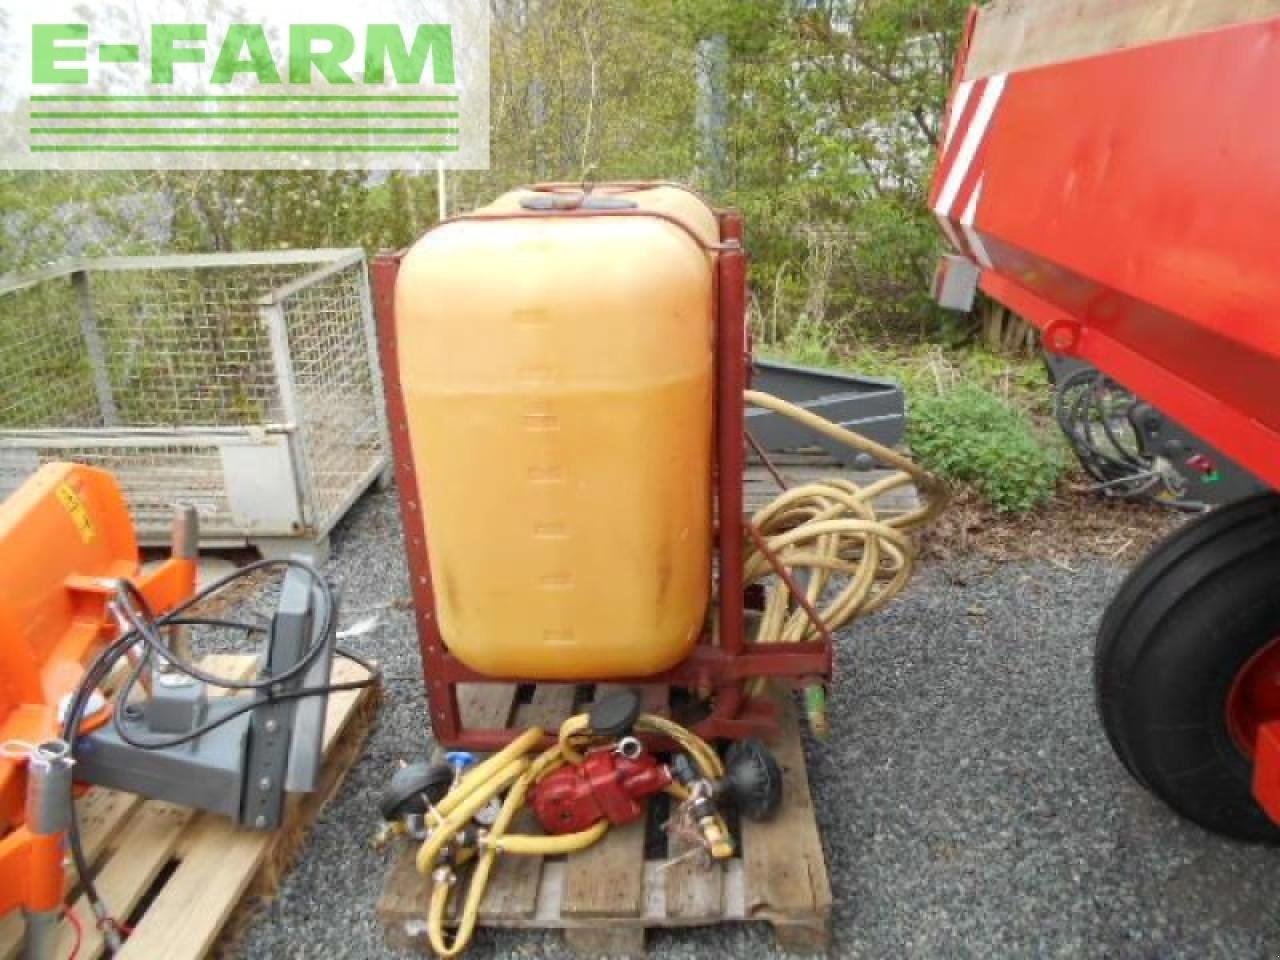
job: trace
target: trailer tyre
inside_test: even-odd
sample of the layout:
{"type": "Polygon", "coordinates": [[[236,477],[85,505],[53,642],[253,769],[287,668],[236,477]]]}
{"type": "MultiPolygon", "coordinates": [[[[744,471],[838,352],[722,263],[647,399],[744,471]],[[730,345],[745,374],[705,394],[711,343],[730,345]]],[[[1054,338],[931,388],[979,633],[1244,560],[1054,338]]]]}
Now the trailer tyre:
{"type": "Polygon", "coordinates": [[[1280,651],[1280,496],[1268,493],[1231,504],[1195,520],[1157,546],[1129,575],[1103,617],[1095,653],[1095,685],[1099,711],[1109,740],[1131,775],[1176,811],[1208,829],[1245,841],[1279,843],[1280,831],[1255,802],[1251,789],[1252,763],[1240,729],[1241,678],[1257,668],[1261,651],[1280,651]]]}

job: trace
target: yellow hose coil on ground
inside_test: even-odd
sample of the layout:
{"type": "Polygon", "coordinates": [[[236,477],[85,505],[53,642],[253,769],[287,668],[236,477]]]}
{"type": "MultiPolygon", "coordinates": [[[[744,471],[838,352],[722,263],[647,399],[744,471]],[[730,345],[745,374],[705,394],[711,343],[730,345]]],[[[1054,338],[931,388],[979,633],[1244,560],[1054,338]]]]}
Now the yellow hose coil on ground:
{"type": "MultiPolygon", "coordinates": [[[[744,394],[747,402],[793,420],[852,449],[866,453],[897,472],[864,487],[838,476],[790,488],[752,516],[751,524],[774,557],[790,573],[803,573],[799,580],[806,599],[832,634],[859,616],[876,611],[903,589],[913,572],[917,550],[909,534],[935,519],[950,497],[945,484],[901,454],[793,404],[766,393],[749,390],[744,394]],[[897,515],[881,517],[874,502],[888,492],[914,484],[921,501],[918,507],[897,515]]],[[[762,643],[785,643],[818,640],[822,633],[779,577],[769,588],[756,640],[762,643]]],[[[747,585],[765,580],[776,573],[768,555],[748,541],[743,578],[747,585]]]]}

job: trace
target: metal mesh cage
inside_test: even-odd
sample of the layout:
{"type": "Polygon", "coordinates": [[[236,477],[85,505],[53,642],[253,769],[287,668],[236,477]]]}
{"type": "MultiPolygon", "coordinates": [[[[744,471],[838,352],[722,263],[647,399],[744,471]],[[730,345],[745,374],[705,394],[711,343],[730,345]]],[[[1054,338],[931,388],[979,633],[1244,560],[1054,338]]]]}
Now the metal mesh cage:
{"type": "Polygon", "coordinates": [[[0,427],[55,427],[102,426],[102,421],[93,382],[87,346],[81,334],[75,288],[69,283],[44,283],[12,291],[0,301],[0,427]]]}
{"type": "Polygon", "coordinates": [[[69,458],[113,470],[127,495],[140,533],[146,540],[164,536],[174,502],[196,505],[207,540],[322,537],[386,464],[385,428],[365,262],[361,251],[285,251],[268,253],[107,259],[76,262],[0,284],[0,495],[6,495],[44,461],[69,458]]]}
{"type": "Polygon", "coordinates": [[[283,300],[284,323],[288,336],[301,432],[304,465],[319,508],[323,511],[340,510],[353,485],[358,483],[380,451],[381,435],[377,413],[381,408],[380,385],[376,385],[370,374],[378,362],[368,354],[372,345],[359,327],[350,324],[350,317],[362,315],[367,289],[363,284],[365,267],[362,261],[298,290],[283,300]]]}
{"type": "Polygon", "coordinates": [[[279,420],[280,408],[268,333],[262,328],[257,301],[277,286],[296,279],[305,268],[302,264],[227,269],[207,268],[109,272],[92,276],[90,297],[105,350],[107,371],[120,422],[132,426],[240,426],[279,420]]]}

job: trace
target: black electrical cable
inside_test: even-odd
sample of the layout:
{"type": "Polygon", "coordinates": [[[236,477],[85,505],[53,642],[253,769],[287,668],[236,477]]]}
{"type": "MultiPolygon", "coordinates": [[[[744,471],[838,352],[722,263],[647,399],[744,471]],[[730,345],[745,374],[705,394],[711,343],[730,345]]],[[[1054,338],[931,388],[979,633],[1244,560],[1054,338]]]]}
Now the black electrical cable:
{"type": "Polygon", "coordinates": [[[1106,379],[1100,372],[1089,367],[1072,373],[1059,383],[1055,399],[1055,416],[1059,425],[1085,469],[1094,480],[1106,483],[1133,478],[1137,474],[1150,475],[1152,464],[1129,451],[1108,423],[1114,412],[1107,409],[1106,397],[1110,392],[1106,379]],[[1097,434],[1100,429],[1108,443],[1100,443],[1097,434]]]}
{"type": "MultiPolygon", "coordinates": [[[[106,678],[116,663],[137,640],[131,633],[126,633],[100,652],[87,669],[68,706],[63,724],[62,738],[71,748],[73,757],[79,729],[83,721],[83,713],[94,691],[106,678]]],[[[73,802],[69,813],[67,834],[68,844],[81,886],[100,928],[112,923],[109,909],[97,889],[83,844],[77,807],[73,802]]],[[[113,931],[103,931],[107,933],[108,948],[112,946],[113,931]]]]}
{"type": "Polygon", "coordinates": [[[150,652],[187,676],[213,686],[234,690],[263,690],[289,681],[305,673],[324,649],[323,638],[328,634],[336,608],[336,601],[330,585],[312,565],[297,559],[258,561],[223,577],[199,591],[164,617],[157,618],[152,614],[145,598],[135,584],[126,580],[119,581],[121,590],[129,596],[120,605],[121,611],[132,627],[139,632],[150,652]],[[171,620],[216,593],[257,570],[278,567],[296,568],[306,572],[320,593],[323,604],[323,619],[321,627],[313,632],[314,641],[294,666],[281,673],[255,680],[240,681],[216,676],[183,661],[171,651],[158,633],[157,627],[167,626],[171,620]],[[135,602],[142,616],[129,607],[135,602]]]}
{"type": "MultiPolygon", "coordinates": [[[[126,734],[121,725],[122,711],[149,658],[142,656],[117,695],[113,719],[120,738],[133,746],[148,750],[169,749],[194,740],[237,716],[271,702],[289,701],[368,687],[378,680],[381,672],[373,663],[346,649],[335,646],[335,653],[361,666],[368,675],[362,679],[275,693],[279,685],[299,676],[321,655],[333,624],[336,602],[330,585],[314,567],[299,559],[257,561],[214,581],[164,615],[155,618],[143,593],[129,580],[119,580],[115,608],[131,627],[105,648],[93,659],[71,698],[63,722],[63,738],[74,752],[86,708],[95,691],[129,650],[141,642],[145,650],[193,679],[224,689],[265,691],[265,698],[253,700],[186,735],[161,742],[137,741],[126,734]],[[183,616],[187,611],[258,570],[282,567],[297,568],[306,572],[320,594],[324,608],[319,630],[313,630],[313,642],[293,668],[259,680],[239,681],[210,674],[181,659],[161,638],[161,627],[202,625],[257,634],[269,632],[267,626],[224,619],[183,616]]],[[[78,814],[73,803],[68,825],[68,843],[83,891],[102,927],[114,923],[97,888],[84,849],[78,814]]]]}
{"type": "Polygon", "coordinates": [[[218,618],[190,617],[176,617],[170,616],[165,618],[165,626],[201,626],[239,630],[249,633],[265,633],[271,628],[266,624],[249,623],[218,618]]]}
{"type": "Polygon", "coordinates": [[[1181,491],[1174,488],[1156,458],[1143,451],[1141,436],[1130,415],[1138,403],[1136,396],[1098,370],[1085,366],[1058,380],[1054,403],[1055,418],[1083,468],[1096,483],[1094,490],[1119,499],[1143,500],[1178,509],[1200,510],[1204,505],[1183,499],[1181,491]]]}
{"type": "Polygon", "coordinates": [[[149,750],[164,750],[183,745],[199,738],[238,717],[268,704],[291,701],[319,695],[368,687],[377,678],[377,671],[369,662],[342,648],[335,648],[335,653],[356,663],[370,672],[370,676],[360,680],[347,681],[277,693],[269,693],[264,698],[249,701],[184,734],[162,740],[140,740],[127,733],[123,725],[126,718],[121,708],[136,672],[131,675],[116,701],[115,722],[117,735],[126,743],[138,749],[149,750]]]}
{"type": "MultiPolygon", "coordinates": [[[[207,673],[180,659],[167,646],[156,628],[170,625],[175,616],[153,618],[142,595],[132,583],[122,582],[122,587],[142,609],[140,617],[125,602],[120,605],[122,614],[151,650],[179,671],[205,683],[227,689],[265,691],[265,699],[250,701],[182,735],[161,740],[138,739],[127,732],[125,712],[133,690],[146,666],[146,659],[142,657],[129,675],[116,698],[114,721],[117,734],[126,743],[138,749],[161,750],[183,745],[266,703],[290,701],[337,691],[363,688],[377,680],[377,670],[372,664],[341,648],[334,651],[366,668],[370,676],[362,680],[282,692],[280,687],[311,666],[324,649],[324,639],[330,631],[335,603],[331,587],[314,568],[301,560],[260,561],[222,580],[226,583],[263,566],[284,565],[304,570],[319,588],[324,608],[320,628],[313,631],[314,641],[295,665],[288,670],[258,680],[233,681],[207,673]]],[[[218,626],[257,632],[261,629],[258,625],[221,620],[218,626]]],[[[173,612],[178,614],[200,600],[198,595],[173,612]]],[[[214,584],[206,592],[215,592],[219,584],[214,584]]]]}

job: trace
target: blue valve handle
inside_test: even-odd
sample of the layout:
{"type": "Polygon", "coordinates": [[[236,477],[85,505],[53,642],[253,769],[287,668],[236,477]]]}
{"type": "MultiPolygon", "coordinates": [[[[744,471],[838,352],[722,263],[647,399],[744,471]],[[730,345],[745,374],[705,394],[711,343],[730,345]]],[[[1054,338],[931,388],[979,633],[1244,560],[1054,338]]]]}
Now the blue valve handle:
{"type": "Polygon", "coordinates": [[[465,751],[450,751],[445,754],[445,760],[453,769],[454,775],[455,784],[468,768],[476,764],[476,757],[472,753],[465,751]]]}

